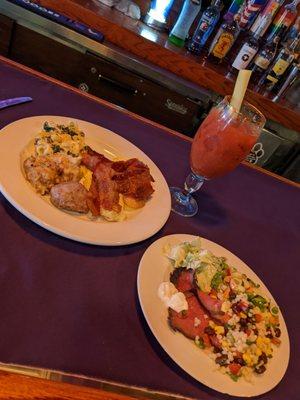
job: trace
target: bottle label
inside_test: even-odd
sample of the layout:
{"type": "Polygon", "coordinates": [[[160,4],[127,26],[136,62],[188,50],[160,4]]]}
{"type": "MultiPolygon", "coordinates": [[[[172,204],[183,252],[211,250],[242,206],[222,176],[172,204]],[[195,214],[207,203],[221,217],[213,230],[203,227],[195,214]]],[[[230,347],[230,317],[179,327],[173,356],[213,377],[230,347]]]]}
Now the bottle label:
{"type": "Polygon", "coordinates": [[[262,56],[257,56],[254,61],[255,65],[256,65],[262,69],[265,70],[269,67],[270,63],[270,62],[271,61],[266,58],[262,56]]]}
{"type": "Polygon", "coordinates": [[[272,69],[274,73],[278,76],[281,76],[286,70],[290,64],[287,61],[280,58],[276,63],[272,69]]]}
{"type": "Polygon", "coordinates": [[[228,51],[229,51],[234,40],[234,36],[232,34],[225,32],[226,33],[222,33],[219,38],[212,51],[212,54],[216,57],[221,59],[224,58],[228,51]]]}
{"type": "Polygon", "coordinates": [[[214,18],[210,18],[205,16],[203,16],[199,29],[202,32],[206,32],[209,28],[214,22],[214,18]]]}
{"type": "Polygon", "coordinates": [[[235,68],[239,70],[244,69],[248,66],[255,55],[257,51],[257,49],[251,47],[246,43],[245,43],[238,54],[232,65],[235,68]]]}
{"type": "Polygon", "coordinates": [[[274,84],[278,82],[278,79],[277,78],[270,75],[267,75],[267,80],[268,80],[274,83],[274,84]]]}

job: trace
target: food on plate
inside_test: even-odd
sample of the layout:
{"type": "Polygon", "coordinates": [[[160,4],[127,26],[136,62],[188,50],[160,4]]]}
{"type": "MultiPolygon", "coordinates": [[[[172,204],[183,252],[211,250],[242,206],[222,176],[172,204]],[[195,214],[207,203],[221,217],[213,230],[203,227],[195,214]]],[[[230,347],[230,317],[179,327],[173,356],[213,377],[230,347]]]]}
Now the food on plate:
{"type": "Polygon", "coordinates": [[[148,166],[135,158],[124,161],[111,161],[101,154],[98,153],[89,148],[82,154],[82,164],[93,172],[93,177],[90,191],[90,207],[94,216],[101,214],[110,220],[116,220],[124,215],[124,204],[134,209],[141,208],[151,196],[154,191],[152,185],[153,179],[150,173],[148,166]],[[100,196],[96,195],[100,192],[100,196]]]}
{"type": "Polygon", "coordinates": [[[109,221],[123,221],[126,217],[126,208],[137,209],[143,207],[150,198],[154,190],[152,184],[153,180],[148,166],[135,158],[127,160],[113,161],[93,150],[85,144],[85,134],[72,122],[67,125],[56,125],[45,122],[42,130],[34,140],[34,153],[23,162],[23,167],[26,178],[40,195],[49,195],[53,205],[64,210],[88,214],[94,217],[101,216],[109,221]]]}
{"type": "Polygon", "coordinates": [[[66,154],[56,153],[58,154],[36,156],[32,156],[26,159],[23,164],[25,174],[28,181],[30,182],[37,192],[43,195],[48,194],[52,187],[57,184],[64,182],[75,181],[79,181],[81,177],[80,170],[80,159],[77,157],[73,157],[66,154]]]}
{"type": "Polygon", "coordinates": [[[83,132],[79,130],[79,129],[75,123],[71,122],[67,125],[56,125],[45,122],[41,131],[36,137],[34,142],[36,155],[50,155],[58,153],[65,153],[74,157],[78,157],[84,148],[85,144],[85,136],[83,132]]]}
{"type": "Polygon", "coordinates": [[[81,213],[87,213],[89,210],[87,199],[88,197],[88,192],[84,186],[81,183],[69,181],[55,185],[51,188],[50,193],[50,199],[54,206],[66,210],[81,213]]]}
{"type": "Polygon", "coordinates": [[[164,253],[171,263],[172,269],[169,280],[161,284],[158,291],[159,296],[168,309],[168,321],[171,328],[180,332],[188,338],[194,340],[195,344],[206,352],[215,363],[217,369],[221,372],[230,376],[234,381],[238,381],[241,377],[248,381],[252,380],[253,376],[263,374],[266,370],[274,351],[275,347],[281,344],[280,338],[281,334],[278,307],[270,301],[257,284],[244,274],[238,271],[235,267],[228,264],[225,258],[216,256],[209,251],[201,247],[201,239],[188,242],[184,242],[174,246],[165,246],[164,253]],[[185,300],[179,299],[179,295],[184,296],[185,300]]]}

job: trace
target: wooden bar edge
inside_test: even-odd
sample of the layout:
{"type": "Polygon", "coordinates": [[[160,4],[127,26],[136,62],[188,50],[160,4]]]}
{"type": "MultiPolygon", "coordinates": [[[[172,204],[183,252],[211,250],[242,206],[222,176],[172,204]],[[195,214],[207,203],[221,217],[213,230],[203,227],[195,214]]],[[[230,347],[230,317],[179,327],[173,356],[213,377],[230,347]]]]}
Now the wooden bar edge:
{"type": "Polygon", "coordinates": [[[19,400],[47,400],[71,400],[69,399],[78,400],[133,400],[134,398],[126,395],[122,395],[97,389],[66,383],[49,381],[49,380],[18,374],[2,371],[0,371],[0,400],[19,400]]]}

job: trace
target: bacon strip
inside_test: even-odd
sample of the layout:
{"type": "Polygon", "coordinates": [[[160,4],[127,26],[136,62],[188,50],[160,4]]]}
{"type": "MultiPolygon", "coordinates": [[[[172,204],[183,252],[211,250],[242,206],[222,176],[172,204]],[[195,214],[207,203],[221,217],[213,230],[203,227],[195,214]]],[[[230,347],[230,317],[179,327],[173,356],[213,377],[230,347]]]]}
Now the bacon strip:
{"type": "Polygon", "coordinates": [[[88,203],[93,215],[99,215],[101,207],[107,210],[111,210],[116,212],[120,212],[121,208],[119,204],[119,194],[139,200],[144,201],[148,200],[154,190],[151,183],[154,181],[150,173],[148,166],[135,158],[124,161],[119,161],[115,162],[111,161],[104,156],[88,148],[86,152],[82,154],[82,164],[93,172],[93,179],[91,187],[89,191],[89,198],[88,203]]]}
{"type": "Polygon", "coordinates": [[[109,164],[99,162],[96,166],[94,173],[95,179],[97,183],[98,196],[99,200],[100,210],[101,215],[101,209],[112,211],[119,213],[121,212],[121,207],[119,203],[119,194],[117,190],[117,186],[115,182],[111,178],[111,174],[112,170],[109,164]]]}

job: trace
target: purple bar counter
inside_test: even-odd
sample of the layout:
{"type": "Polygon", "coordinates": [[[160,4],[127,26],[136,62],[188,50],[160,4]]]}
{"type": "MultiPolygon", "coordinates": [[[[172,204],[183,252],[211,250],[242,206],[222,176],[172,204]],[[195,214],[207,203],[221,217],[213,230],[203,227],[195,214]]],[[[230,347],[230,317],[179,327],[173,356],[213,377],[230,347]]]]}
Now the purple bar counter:
{"type": "MultiPolygon", "coordinates": [[[[203,400],[231,398],[206,387],[189,376],[171,360],[152,335],[143,317],[137,297],[136,280],[139,262],[146,248],[159,237],[175,233],[186,233],[199,235],[221,244],[245,261],[262,279],[275,297],[283,312],[291,339],[291,355],[289,367],[283,380],[274,390],[258,398],[266,400],[299,399],[300,342],[300,325],[299,298],[300,276],[299,262],[300,250],[300,189],[270,176],[243,165],[226,176],[206,183],[197,195],[199,214],[189,219],[171,213],[170,218],[160,232],[146,241],[125,247],[106,248],[78,243],[55,235],[36,225],[21,214],[0,195],[0,361],[41,367],[77,373],[132,385],[181,394],[203,400]]],[[[0,67],[0,99],[31,95],[33,102],[1,111],[0,128],[20,118],[37,115],[62,115],[81,119],[104,126],[136,144],[158,165],[170,185],[182,185],[189,170],[189,158],[190,142],[172,134],[163,129],[130,116],[47,80],[35,76],[1,62],[0,67]]]]}

